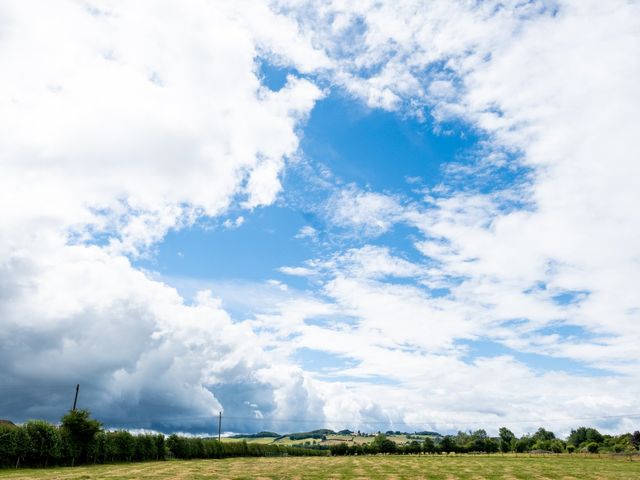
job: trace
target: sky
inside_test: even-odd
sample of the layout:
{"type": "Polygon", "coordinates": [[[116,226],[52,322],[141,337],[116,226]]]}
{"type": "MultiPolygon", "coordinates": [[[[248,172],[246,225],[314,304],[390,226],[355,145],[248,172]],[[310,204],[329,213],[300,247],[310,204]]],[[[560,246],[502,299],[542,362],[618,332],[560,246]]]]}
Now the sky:
{"type": "Polygon", "coordinates": [[[215,434],[220,411],[225,432],[294,431],[316,428],[453,432],[483,427],[493,434],[503,425],[522,435],[543,426],[561,435],[582,424],[617,433],[640,429],[640,214],[638,120],[640,65],[640,3],[626,0],[344,1],[315,2],[306,0],[157,2],[0,0],[0,294],[0,418],[58,420],[71,406],[76,383],[81,385],[79,403],[108,427],[202,434],[215,434]]]}

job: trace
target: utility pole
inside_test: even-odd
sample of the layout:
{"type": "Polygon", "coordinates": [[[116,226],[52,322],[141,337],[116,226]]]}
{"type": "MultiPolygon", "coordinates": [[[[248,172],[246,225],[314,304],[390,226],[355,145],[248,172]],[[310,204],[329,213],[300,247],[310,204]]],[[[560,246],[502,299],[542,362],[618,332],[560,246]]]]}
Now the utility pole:
{"type": "Polygon", "coordinates": [[[79,390],[80,385],[78,383],[76,386],[75,396],[74,400],[73,407],[72,411],[75,411],[76,409],[77,402],[79,390]]]}
{"type": "Polygon", "coordinates": [[[222,413],[220,410],[219,414],[218,431],[218,440],[220,443],[221,439],[221,425],[222,413]]]}

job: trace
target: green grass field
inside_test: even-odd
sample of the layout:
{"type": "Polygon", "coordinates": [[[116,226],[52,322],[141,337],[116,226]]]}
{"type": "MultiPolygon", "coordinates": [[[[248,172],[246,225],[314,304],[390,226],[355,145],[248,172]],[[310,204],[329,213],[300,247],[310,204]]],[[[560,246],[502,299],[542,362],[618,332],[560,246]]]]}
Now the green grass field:
{"type": "Polygon", "coordinates": [[[611,479],[622,480],[640,479],[640,461],[617,458],[569,456],[546,457],[510,456],[386,456],[242,458],[215,460],[174,461],[31,470],[0,470],[0,479],[29,479],[36,478],[75,480],[104,479],[317,479],[439,479],[445,480],[462,479],[547,479],[551,480],[590,479],[597,480],[611,479]]]}

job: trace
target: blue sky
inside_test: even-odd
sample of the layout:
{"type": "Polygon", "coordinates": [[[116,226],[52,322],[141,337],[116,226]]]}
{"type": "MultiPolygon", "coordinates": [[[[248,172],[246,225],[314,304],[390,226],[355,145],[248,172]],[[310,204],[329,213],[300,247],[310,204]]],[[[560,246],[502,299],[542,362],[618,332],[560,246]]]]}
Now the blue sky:
{"type": "MultiPolygon", "coordinates": [[[[170,282],[172,278],[188,279],[202,284],[247,283],[257,284],[275,281],[312,295],[320,293],[317,283],[281,273],[279,267],[300,264],[311,258],[339,255],[347,249],[371,245],[387,247],[397,256],[416,262],[426,261],[414,245],[420,235],[416,228],[396,223],[385,233],[375,237],[351,235],[334,226],[318,206],[345,185],[402,198],[406,202],[419,202],[427,189],[432,189],[448,181],[445,169],[449,164],[473,165],[484,140],[473,127],[462,122],[452,122],[444,128],[434,130],[434,121],[368,107],[339,89],[335,89],[328,96],[317,102],[304,126],[299,155],[283,176],[283,191],[276,203],[247,212],[239,208],[216,220],[206,218],[190,227],[169,232],[149,256],[134,259],[135,265],[157,271],[170,282]],[[300,230],[307,226],[313,227],[322,241],[298,236],[300,230]],[[318,185],[313,177],[321,170],[331,173],[327,185],[318,185]],[[245,220],[239,227],[225,227],[224,220],[233,220],[241,215],[245,220]]],[[[537,372],[562,371],[577,374],[602,375],[601,371],[570,359],[514,350],[481,336],[461,343],[467,347],[463,360],[472,364],[476,358],[510,355],[537,372]]],[[[303,347],[292,357],[303,369],[314,372],[333,371],[350,364],[351,359],[303,347]]],[[[454,181],[455,188],[468,188],[490,193],[521,181],[518,175],[521,170],[512,156],[515,166],[506,172],[497,168],[480,186],[472,179],[461,187],[454,181]]],[[[273,90],[281,89],[292,72],[261,62],[262,84],[273,90]]],[[[240,318],[249,318],[257,312],[253,303],[242,304],[231,291],[229,300],[225,300],[226,287],[218,293],[224,306],[240,318]]],[[[578,339],[585,338],[589,334],[578,327],[561,326],[546,331],[578,339]]],[[[553,300],[561,304],[569,303],[576,296],[569,292],[553,295],[553,300]]],[[[449,288],[430,289],[432,296],[448,295],[449,288]]],[[[393,280],[423,288],[415,278],[393,280]]],[[[176,281],[176,285],[187,295],[195,293],[176,281]]],[[[387,382],[392,380],[384,376],[372,382],[387,382]]],[[[321,325],[331,319],[320,319],[321,325]]]]}
{"type": "Polygon", "coordinates": [[[0,93],[0,167],[0,360],[1,408],[11,419],[58,419],[76,382],[82,384],[82,404],[111,425],[208,434],[219,411],[224,411],[228,431],[285,430],[319,427],[456,431],[484,421],[490,432],[505,424],[520,434],[544,426],[563,434],[585,420],[608,431],[637,430],[639,302],[638,148],[636,138],[638,5],[626,1],[437,2],[310,4],[208,4],[177,9],[140,4],[96,9],[65,2],[34,17],[27,1],[8,6],[2,20],[7,35],[0,39],[0,93]],[[57,27],[63,19],[74,24],[62,33],[57,27]]]}
{"type": "MultiPolygon", "coordinates": [[[[397,197],[404,203],[421,202],[426,192],[446,184],[450,188],[491,194],[526,182],[528,171],[519,164],[517,152],[508,155],[511,166],[493,168],[487,178],[452,178],[445,168],[452,164],[473,168],[487,140],[474,126],[458,121],[436,126],[431,118],[422,118],[368,107],[335,87],[326,97],[316,103],[303,129],[299,152],[283,176],[283,190],[276,203],[247,212],[239,208],[215,222],[208,218],[188,228],[168,233],[150,257],[138,260],[137,265],[157,271],[171,283],[172,278],[189,279],[201,285],[212,285],[213,292],[219,295],[225,307],[239,318],[249,319],[259,311],[254,303],[238,301],[235,290],[218,286],[229,283],[252,284],[254,288],[265,288],[261,284],[277,281],[282,288],[297,290],[299,295],[324,296],[317,280],[283,274],[279,267],[301,264],[312,258],[326,258],[342,254],[347,249],[373,245],[388,248],[396,256],[418,263],[429,261],[414,246],[421,236],[417,228],[401,223],[395,224],[381,235],[353,235],[336,226],[318,206],[346,186],[397,197]],[[245,220],[239,227],[225,227],[224,222],[241,216],[245,220]],[[301,229],[312,226],[317,237],[299,236],[301,229]],[[314,176],[327,176],[326,184],[320,184],[314,176]]],[[[536,373],[563,372],[573,375],[597,377],[613,373],[561,355],[537,354],[535,350],[519,351],[480,333],[457,343],[465,350],[460,360],[472,365],[477,358],[509,356],[536,373]]],[[[343,379],[340,371],[354,366],[356,361],[348,356],[302,347],[289,358],[306,371],[335,380],[343,379]]],[[[581,327],[561,323],[566,319],[558,318],[560,325],[541,328],[537,333],[584,341],[593,336],[581,327]]],[[[274,67],[263,61],[260,69],[263,84],[276,92],[284,86],[287,76],[297,72],[274,67]]],[[[427,289],[415,278],[386,280],[425,290],[433,297],[453,295],[448,287],[427,289]]],[[[568,292],[554,294],[551,299],[559,305],[571,304],[589,292],[568,292]]],[[[385,385],[397,383],[393,376],[366,375],[347,379],[385,385]]],[[[307,319],[308,323],[325,326],[332,322],[334,316],[307,319]]],[[[511,209],[510,202],[526,202],[525,197],[505,202],[497,207],[511,209]]],[[[193,294],[193,289],[183,288],[184,295],[193,294]]],[[[531,289],[546,290],[543,283],[531,289]]],[[[183,287],[179,279],[174,285],[183,287]]],[[[262,303],[259,308],[270,308],[262,303]]]]}
{"type": "MultiPolygon", "coordinates": [[[[192,227],[169,233],[158,247],[157,254],[141,262],[142,266],[152,267],[171,276],[186,276],[204,279],[239,278],[250,280],[267,280],[277,275],[279,266],[302,262],[315,253],[314,245],[307,240],[294,237],[307,224],[329,235],[332,227],[317,209],[317,202],[325,201],[339,186],[353,184],[368,190],[398,194],[409,199],[420,198],[420,190],[433,187],[442,181],[442,165],[465,157],[473,148],[478,138],[461,124],[446,134],[435,133],[429,122],[369,108],[338,90],[316,104],[305,126],[301,143],[302,165],[292,164],[283,179],[284,190],[275,204],[259,208],[249,214],[240,228],[224,228],[222,220],[205,219],[192,227]],[[319,175],[319,169],[327,169],[333,175],[328,186],[318,186],[309,176],[319,175]]],[[[394,248],[405,248],[410,231],[397,231],[395,227],[383,240],[394,248]]],[[[262,69],[265,86],[279,88],[280,82],[270,80],[269,69],[262,69]]],[[[232,220],[243,214],[242,210],[229,212],[228,219],[232,220]]],[[[349,243],[362,245],[367,239],[353,238],[349,243]]],[[[405,254],[412,254],[411,249],[406,248],[405,254]]],[[[278,70],[275,76],[280,81],[280,74],[278,70]]]]}

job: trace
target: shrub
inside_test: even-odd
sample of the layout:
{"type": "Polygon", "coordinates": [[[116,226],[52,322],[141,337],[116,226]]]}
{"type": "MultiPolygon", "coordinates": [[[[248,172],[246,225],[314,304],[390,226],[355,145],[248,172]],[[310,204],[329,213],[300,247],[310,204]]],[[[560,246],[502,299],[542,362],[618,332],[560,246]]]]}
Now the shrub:
{"type": "Polygon", "coordinates": [[[594,442],[589,442],[585,447],[586,450],[590,453],[598,453],[599,449],[599,447],[598,443],[594,442]]]}

